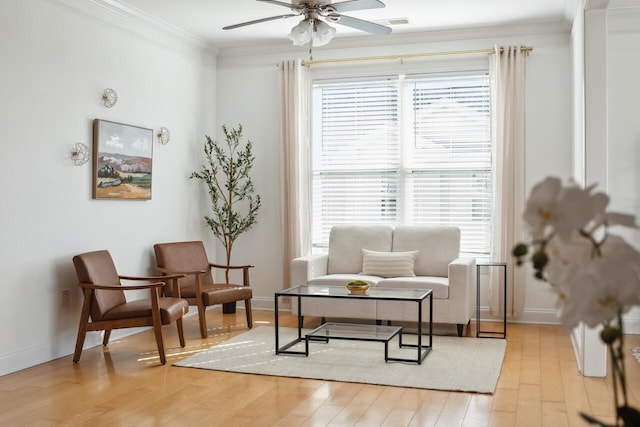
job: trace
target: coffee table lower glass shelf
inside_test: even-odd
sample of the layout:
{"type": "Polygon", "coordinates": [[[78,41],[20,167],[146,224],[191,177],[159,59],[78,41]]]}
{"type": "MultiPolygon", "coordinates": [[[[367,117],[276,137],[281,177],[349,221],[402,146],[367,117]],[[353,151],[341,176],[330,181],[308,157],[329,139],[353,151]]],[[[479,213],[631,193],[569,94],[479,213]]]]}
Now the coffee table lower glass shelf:
{"type": "Polygon", "coordinates": [[[330,339],[380,342],[384,342],[384,352],[385,362],[398,360],[399,359],[389,357],[388,345],[391,339],[397,336],[399,337],[399,345],[402,349],[402,327],[362,324],[334,323],[328,322],[318,327],[305,335],[305,356],[309,356],[309,342],[319,342],[328,343],[330,339]]]}

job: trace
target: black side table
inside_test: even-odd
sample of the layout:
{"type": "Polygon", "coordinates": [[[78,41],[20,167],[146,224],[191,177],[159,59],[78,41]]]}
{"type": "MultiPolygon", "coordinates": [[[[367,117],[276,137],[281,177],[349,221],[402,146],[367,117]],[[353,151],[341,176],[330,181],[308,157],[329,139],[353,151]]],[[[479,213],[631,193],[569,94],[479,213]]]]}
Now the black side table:
{"type": "Polygon", "coordinates": [[[497,338],[506,339],[507,325],[507,263],[499,261],[481,261],[476,264],[477,280],[476,321],[476,337],[481,338],[497,338]],[[503,284],[504,288],[503,313],[503,331],[481,331],[480,308],[480,276],[482,267],[494,267],[503,268],[503,284]]]}

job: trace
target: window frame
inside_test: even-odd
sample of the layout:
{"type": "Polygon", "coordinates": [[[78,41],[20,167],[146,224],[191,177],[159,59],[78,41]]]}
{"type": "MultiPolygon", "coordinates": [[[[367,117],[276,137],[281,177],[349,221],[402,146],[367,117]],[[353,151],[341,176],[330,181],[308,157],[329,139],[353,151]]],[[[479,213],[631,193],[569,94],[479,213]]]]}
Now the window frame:
{"type": "MultiPolygon", "coordinates": [[[[398,80],[399,90],[399,97],[403,97],[403,90],[400,83],[405,84],[407,80],[412,81],[422,78],[429,78],[447,76],[457,76],[480,75],[485,80],[484,87],[488,100],[486,123],[488,134],[489,149],[487,155],[489,160],[488,175],[485,179],[491,186],[495,174],[493,162],[493,152],[495,148],[492,129],[491,104],[493,104],[488,62],[484,61],[481,65],[476,64],[464,67],[442,67],[438,69],[408,73],[402,73],[386,72],[378,74],[362,74],[350,76],[326,76],[320,77],[316,76],[312,78],[312,89],[322,84],[341,83],[358,83],[386,79],[398,80]]],[[[489,201],[484,206],[484,215],[488,221],[483,231],[485,245],[482,251],[475,251],[471,248],[462,247],[461,251],[467,254],[478,256],[484,256],[491,253],[492,204],[493,190],[489,187],[488,191],[489,201]]],[[[311,171],[312,229],[311,240],[314,252],[324,252],[328,243],[328,231],[325,231],[327,239],[319,241],[315,238],[317,225],[315,208],[316,178],[317,169],[310,164],[311,171]]],[[[312,150],[312,165],[317,154],[317,123],[316,116],[321,100],[312,94],[311,98],[312,132],[311,142],[312,150]]],[[[396,207],[399,211],[398,215],[394,221],[378,223],[401,224],[409,224],[414,223],[406,219],[406,211],[404,207],[396,207]]],[[[398,170],[399,180],[406,179],[401,176],[407,172],[404,149],[400,148],[400,163],[398,170]]],[[[400,183],[396,203],[405,203],[406,198],[404,192],[405,184],[400,183]]],[[[400,135],[400,147],[406,146],[406,135],[400,135]]],[[[407,116],[404,107],[399,107],[400,115],[407,116]]],[[[399,129],[399,133],[404,133],[403,124],[399,129]]],[[[400,100],[399,105],[407,104],[400,100]]]]}

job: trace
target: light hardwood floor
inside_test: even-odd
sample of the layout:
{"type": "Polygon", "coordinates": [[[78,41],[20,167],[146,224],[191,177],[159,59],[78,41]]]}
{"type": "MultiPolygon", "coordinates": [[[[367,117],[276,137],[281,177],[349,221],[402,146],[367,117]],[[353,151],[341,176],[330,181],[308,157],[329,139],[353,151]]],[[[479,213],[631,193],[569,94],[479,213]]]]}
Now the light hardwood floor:
{"type": "MultiPolygon", "coordinates": [[[[0,377],[0,426],[11,426],[311,426],[586,426],[579,416],[580,411],[611,421],[613,412],[611,385],[609,379],[583,378],[578,374],[568,334],[559,326],[509,324],[507,350],[496,393],[492,395],[439,391],[229,373],[170,366],[172,362],[246,331],[244,311],[222,315],[219,308],[208,310],[209,338],[201,340],[196,316],[185,319],[186,349],[180,348],[174,324],[164,328],[168,363],[160,366],[152,332],[145,332],[112,342],[107,348],[100,347],[84,350],[79,364],[73,364],[69,356],[15,373],[0,377]]],[[[629,352],[626,359],[631,403],[640,408],[640,366],[629,352]]],[[[273,312],[254,310],[254,326],[273,325],[273,312]]],[[[626,344],[628,348],[640,346],[640,335],[627,335],[626,344]]],[[[281,315],[284,325],[292,326],[296,323],[289,315],[281,315]]]]}

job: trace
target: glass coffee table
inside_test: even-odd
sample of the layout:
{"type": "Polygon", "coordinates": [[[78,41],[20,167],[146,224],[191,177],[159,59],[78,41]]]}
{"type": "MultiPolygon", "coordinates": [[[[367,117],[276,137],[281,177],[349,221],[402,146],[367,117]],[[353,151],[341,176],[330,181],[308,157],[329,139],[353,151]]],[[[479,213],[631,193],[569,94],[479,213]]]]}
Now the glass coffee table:
{"type": "Polygon", "coordinates": [[[366,294],[352,294],[343,286],[303,285],[299,285],[275,293],[274,315],[275,319],[275,350],[277,355],[301,355],[308,356],[308,350],[309,342],[318,341],[327,342],[331,339],[377,341],[385,343],[385,361],[409,362],[421,364],[432,348],[432,316],[433,306],[431,290],[425,290],[394,288],[382,288],[370,287],[366,294]],[[404,343],[402,339],[402,332],[400,327],[378,325],[329,323],[324,324],[304,336],[302,332],[302,303],[305,298],[328,298],[352,300],[355,305],[361,300],[413,302],[417,303],[417,344],[404,343]],[[283,297],[297,298],[298,307],[298,317],[297,338],[280,346],[279,321],[278,311],[279,299],[283,297]],[[399,344],[401,348],[416,348],[416,358],[388,357],[388,341],[397,335],[399,336],[399,344]],[[429,309],[428,344],[423,344],[423,301],[429,298],[429,309]],[[305,342],[305,350],[294,350],[290,348],[303,341],[305,342]]]}

